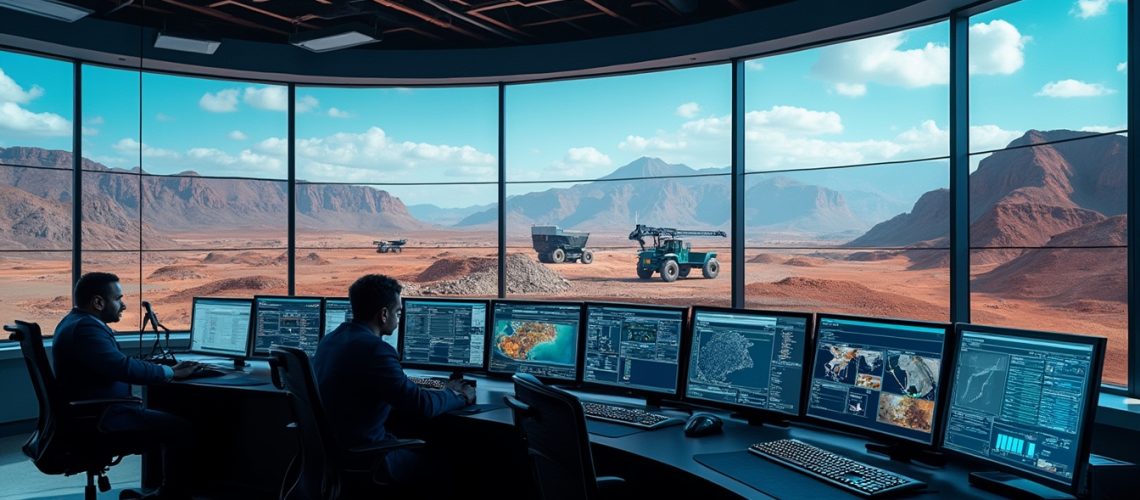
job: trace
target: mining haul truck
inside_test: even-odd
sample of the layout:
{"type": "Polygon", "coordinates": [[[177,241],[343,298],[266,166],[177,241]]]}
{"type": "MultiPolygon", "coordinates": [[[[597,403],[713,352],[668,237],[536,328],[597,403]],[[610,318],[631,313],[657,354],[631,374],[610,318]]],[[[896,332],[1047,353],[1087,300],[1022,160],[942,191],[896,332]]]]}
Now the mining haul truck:
{"type": "Polygon", "coordinates": [[[398,240],[377,240],[373,241],[373,244],[377,245],[377,253],[398,253],[402,252],[402,248],[408,240],[404,239],[398,240]]]}
{"type": "Polygon", "coordinates": [[[531,226],[533,246],[537,253],[539,261],[545,263],[558,263],[579,261],[584,264],[590,264],[593,260],[593,252],[585,247],[589,236],[589,232],[565,231],[557,226],[531,226]]]}

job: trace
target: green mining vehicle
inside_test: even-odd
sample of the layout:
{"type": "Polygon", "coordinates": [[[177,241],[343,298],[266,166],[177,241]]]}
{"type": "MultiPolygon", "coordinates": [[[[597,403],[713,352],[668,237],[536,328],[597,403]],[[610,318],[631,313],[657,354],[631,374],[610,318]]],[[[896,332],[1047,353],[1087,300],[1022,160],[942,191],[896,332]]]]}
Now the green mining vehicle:
{"type": "Polygon", "coordinates": [[[640,279],[649,279],[656,271],[664,282],[673,282],[679,277],[687,277],[693,268],[700,268],[705,278],[716,278],[719,273],[720,267],[716,252],[692,252],[690,243],[677,237],[682,236],[727,236],[724,231],[685,230],[653,227],[638,224],[630,234],[629,239],[638,241],[641,249],[639,253],[636,272],[640,279]],[[645,237],[653,237],[653,248],[646,249],[645,237]]]}
{"type": "Polygon", "coordinates": [[[545,263],[558,263],[579,261],[584,264],[590,264],[593,260],[593,253],[585,247],[589,236],[589,232],[565,231],[557,226],[532,226],[532,244],[538,255],[539,261],[545,263]]]}
{"type": "Polygon", "coordinates": [[[407,243],[406,239],[401,239],[399,240],[377,240],[372,242],[377,246],[377,253],[402,253],[402,247],[407,243]]]}

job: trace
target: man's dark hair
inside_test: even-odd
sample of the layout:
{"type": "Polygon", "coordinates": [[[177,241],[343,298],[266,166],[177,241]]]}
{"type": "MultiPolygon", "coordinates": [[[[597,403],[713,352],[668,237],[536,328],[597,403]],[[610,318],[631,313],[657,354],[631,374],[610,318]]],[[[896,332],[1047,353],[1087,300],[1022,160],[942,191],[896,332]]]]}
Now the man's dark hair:
{"type": "Polygon", "coordinates": [[[376,274],[368,274],[355,281],[349,288],[349,298],[354,319],[372,318],[382,309],[389,309],[396,305],[398,295],[402,290],[402,286],[394,279],[384,275],[376,274]]]}
{"type": "Polygon", "coordinates": [[[91,272],[82,275],[75,285],[74,293],[74,297],[77,307],[86,307],[90,305],[95,296],[99,295],[109,298],[111,284],[121,281],[116,274],[101,272],[91,272]]]}

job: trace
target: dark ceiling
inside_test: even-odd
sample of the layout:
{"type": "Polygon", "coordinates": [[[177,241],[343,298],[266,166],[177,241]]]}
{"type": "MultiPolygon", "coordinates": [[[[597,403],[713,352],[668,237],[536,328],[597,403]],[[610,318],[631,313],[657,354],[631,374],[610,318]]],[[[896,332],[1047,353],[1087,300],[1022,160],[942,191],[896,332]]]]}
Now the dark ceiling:
{"type": "Polygon", "coordinates": [[[629,1],[605,0],[64,0],[68,3],[94,10],[92,17],[134,25],[138,24],[188,35],[219,39],[226,38],[286,44],[291,34],[357,23],[372,27],[383,34],[383,41],[365,47],[375,50],[492,47],[558,42],[643,32],[700,22],[784,3],[791,0],[651,0],[629,1]]]}

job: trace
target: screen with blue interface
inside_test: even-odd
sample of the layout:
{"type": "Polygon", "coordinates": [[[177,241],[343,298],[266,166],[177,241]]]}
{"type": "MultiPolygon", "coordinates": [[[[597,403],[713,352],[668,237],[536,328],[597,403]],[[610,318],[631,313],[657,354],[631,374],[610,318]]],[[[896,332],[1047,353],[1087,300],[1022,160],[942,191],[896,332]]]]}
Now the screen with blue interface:
{"type": "Polygon", "coordinates": [[[813,417],[841,423],[884,435],[931,444],[940,384],[939,380],[946,333],[946,326],[872,319],[819,316],[816,334],[816,344],[806,414],[813,417]]]}
{"type": "Polygon", "coordinates": [[[692,330],[686,398],[723,403],[755,409],[798,415],[802,391],[809,315],[792,315],[754,311],[710,310],[695,307],[692,322],[692,330]]]}
{"type": "MultiPolygon", "coordinates": [[[[324,315],[322,322],[322,330],[324,335],[327,335],[337,328],[343,323],[352,321],[353,318],[350,301],[346,298],[325,298],[323,307],[324,315]]],[[[398,330],[388,335],[382,336],[382,340],[390,345],[395,349],[397,349],[398,330]]]]}
{"type": "Polygon", "coordinates": [[[251,309],[252,303],[251,299],[194,297],[191,314],[190,352],[208,354],[218,354],[233,357],[243,357],[247,355],[251,309]]]}
{"type": "Polygon", "coordinates": [[[487,302],[438,299],[404,299],[401,340],[403,362],[415,365],[454,368],[482,368],[484,364],[485,341],[487,332],[487,302]]]}
{"type": "Polygon", "coordinates": [[[267,355],[271,346],[277,345],[302,349],[310,356],[314,356],[321,336],[321,297],[269,297],[254,297],[254,355],[267,355]]]}
{"type": "Polygon", "coordinates": [[[678,390],[680,345],[685,309],[626,305],[610,305],[588,304],[583,381],[591,383],[663,394],[675,394],[678,390]]]}
{"type": "Polygon", "coordinates": [[[970,325],[961,326],[958,350],[952,373],[947,425],[944,429],[943,447],[1007,466],[1044,478],[1072,486],[1077,465],[1088,459],[1079,455],[1082,432],[1086,432],[1088,399],[1096,394],[1088,390],[1094,367],[1094,346],[1088,343],[1016,336],[1010,332],[995,333],[970,330],[970,325]]]}
{"type": "Polygon", "coordinates": [[[489,362],[489,371],[497,373],[528,373],[541,377],[563,380],[575,380],[577,373],[577,358],[582,304],[568,303],[495,301],[492,310],[492,329],[489,362]]]}

